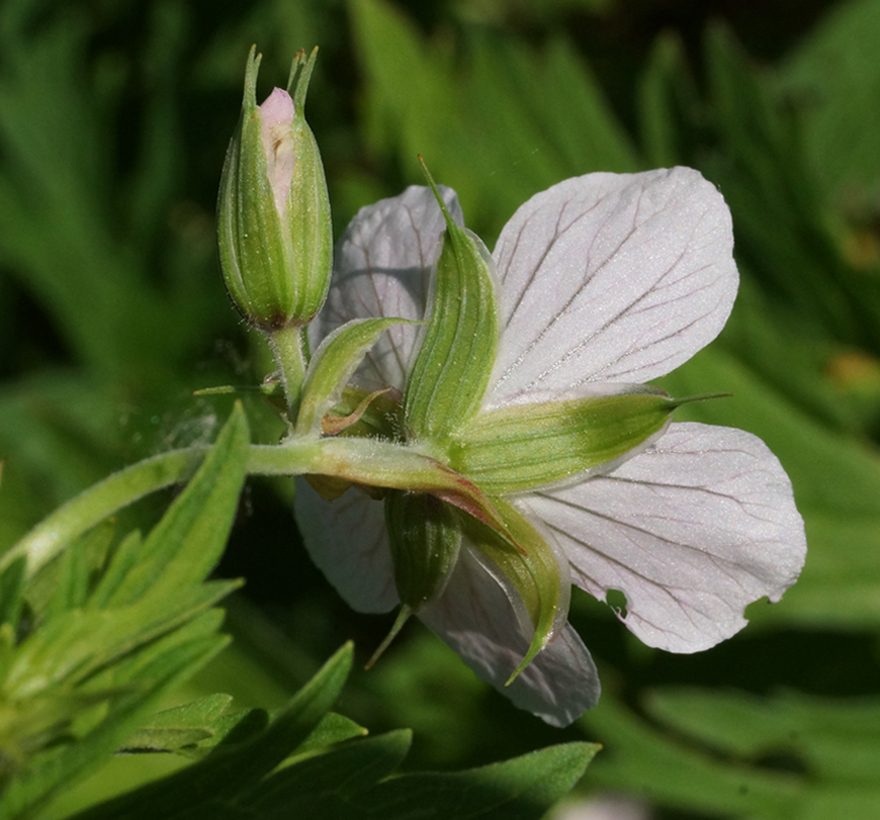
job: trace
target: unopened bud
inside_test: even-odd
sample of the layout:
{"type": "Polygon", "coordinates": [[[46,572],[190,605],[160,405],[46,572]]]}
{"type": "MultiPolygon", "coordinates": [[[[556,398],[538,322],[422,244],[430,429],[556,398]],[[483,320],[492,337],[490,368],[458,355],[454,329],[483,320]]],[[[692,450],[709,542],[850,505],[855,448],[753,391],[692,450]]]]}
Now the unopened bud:
{"type": "Polygon", "coordinates": [[[441,594],[457,561],[461,542],[461,534],[456,514],[449,505],[432,495],[395,490],[388,493],[385,500],[385,513],[388,529],[396,584],[401,603],[416,612],[441,594]]]}
{"type": "Polygon", "coordinates": [[[220,256],[227,289],[236,306],[250,324],[267,332],[308,323],[322,306],[329,286],[332,263],[332,231],[328,193],[318,147],[304,116],[305,97],[317,49],[308,58],[302,51],[295,58],[287,91],[276,87],[262,105],[256,105],[256,82],[260,58],[252,49],[247,66],[241,119],[229,147],[222,175],[218,205],[220,256]]]}

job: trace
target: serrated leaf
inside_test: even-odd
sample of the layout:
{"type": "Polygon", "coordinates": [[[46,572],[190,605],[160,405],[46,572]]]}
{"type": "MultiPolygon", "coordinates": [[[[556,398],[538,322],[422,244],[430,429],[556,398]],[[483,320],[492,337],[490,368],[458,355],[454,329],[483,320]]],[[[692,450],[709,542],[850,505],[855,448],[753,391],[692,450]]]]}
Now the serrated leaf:
{"type": "Polygon", "coordinates": [[[393,773],[408,753],[413,735],[409,730],[399,730],[378,736],[347,742],[332,748],[323,754],[298,763],[276,773],[254,791],[251,804],[266,817],[282,816],[286,813],[304,817],[325,817],[328,811],[332,814],[334,805],[338,809],[353,802],[359,802],[360,794],[393,773]]]}
{"type": "Polygon", "coordinates": [[[238,802],[251,788],[258,788],[262,780],[307,738],[326,714],[343,686],[352,662],[352,646],[348,644],[338,651],[267,726],[253,725],[254,713],[228,735],[208,756],[184,770],[77,815],[77,820],[115,819],[123,816],[130,820],[151,820],[159,816],[165,820],[236,817],[239,813],[238,802]]]}
{"type": "Polygon", "coordinates": [[[45,759],[39,756],[24,771],[11,781],[0,797],[0,816],[11,819],[25,816],[37,806],[46,802],[61,789],[107,758],[125,739],[170,689],[189,676],[225,645],[223,637],[215,636],[173,647],[142,672],[139,686],[115,699],[103,720],[82,739],[45,754],[45,759]]]}
{"type": "Polygon", "coordinates": [[[217,694],[157,713],[148,724],[139,728],[125,743],[123,747],[128,750],[177,751],[215,737],[219,734],[218,729],[226,717],[233,698],[228,695],[217,694]]]}
{"type": "Polygon", "coordinates": [[[8,695],[25,697],[37,691],[65,682],[69,684],[83,680],[99,668],[120,659],[140,646],[186,623],[207,609],[238,585],[229,582],[207,584],[178,592],[171,602],[153,595],[130,607],[95,611],[73,610],[46,622],[21,644],[6,682],[8,695]]]}
{"type": "Polygon", "coordinates": [[[369,733],[366,729],[350,719],[342,715],[331,712],[323,717],[320,722],[306,739],[296,749],[297,755],[309,754],[353,738],[362,737],[369,733]]]}

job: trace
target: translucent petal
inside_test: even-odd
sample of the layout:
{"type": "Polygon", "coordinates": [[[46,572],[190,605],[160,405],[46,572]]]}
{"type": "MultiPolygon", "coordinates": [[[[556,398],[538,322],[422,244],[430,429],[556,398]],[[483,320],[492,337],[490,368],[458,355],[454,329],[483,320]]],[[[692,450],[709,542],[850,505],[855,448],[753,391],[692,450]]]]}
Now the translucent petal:
{"type": "Polygon", "coordinates": [[[313,561],[351,607],[360,612],[380,613],[390,611],[400,602],[395,587],[383,504],[370,498],[354,486],[334,501],[328,501],[318,495],[304,479],[297,477],[294,510],[305,545],[313,561]]]}
{"type": "Polygon", "coordinates": [[[693,169],[674,168],[629,175],[599,173],[569,179],[539,194],[520,207],[503,230],[494,253],[501,286],[502,339],[488,403],[497,404],[526,390],[564,388],[590,381],[644,382],[669,372],[717,336],[728,316],[737,290],[738,276],[732,256],[733,239],[729,210],[717,189],[693,169]]]}
{"type": "Polygon", "coordinates": [[[655,445],[608,474],[562,489],[530,495],[529,506],[558,537],[570,560],[573,582],[602,600],[609,589],[624,592],[627,602],[623,623],[646,644],[678,653],[704,650],[733,635],[745,625],[744,606],[763,597],[777,602],[799,574],[807,552],[803,524],[794,504],[791,485],[778,460],[758,438],[740,430],[696,424],[673,424],[655,445]]]}
{"type": "MultiPolygon", "coordinates": [[[[308,330],[313,350],[328,333],[353,318],[388,317],[421,320],[425,310],[432,272],[440,251],[439,239],[445,228],[443,217],[432,192],[428,187],[411,186],[400,195],[362,208],[351,222],[337,245],[332,282],[325,307],[308,330]]],[[[368,390],[380,389],[390,385],[402,390],[420,330],[420,326],[402,325],[391,330],[377,342],[357,372],[356,382],[368,390]]],[[[454,191],[440,185],[441,192],[454,221],[463,224],[461,209],[454,191]]]]}
{"type": "Polygon", "coordinates": [[[529,648],[529,642],[520,631],[514,608],[503,589],[468,548],[463,546],[458,564],[441,598],[423,610],[418,616],[453,649],[481,679],[491,684],[520,708],[530,711],[555,727],[568,725],[598,701],[600,690],[597,672],[588,651],[570,624],[547,646],[510,686],[504,687],[505,682],[529,648]]]}

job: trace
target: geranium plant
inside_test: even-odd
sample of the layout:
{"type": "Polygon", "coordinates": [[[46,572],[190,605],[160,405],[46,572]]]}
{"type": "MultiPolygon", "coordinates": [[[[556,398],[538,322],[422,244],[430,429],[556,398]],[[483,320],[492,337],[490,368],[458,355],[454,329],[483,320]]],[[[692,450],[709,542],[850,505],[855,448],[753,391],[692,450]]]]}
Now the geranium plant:
{"type": "Polygon", "coordinates": [[[327,713],[352,661],[346,648],[268,724],[264,716],[226,714],[226,699],[154,719],[156,700],[223,646],[215,603],[236,585],[204,581],[222,551],[246,474],[297,476],[295,513],[312,558],[353,608],[370,613],[401,608],[389,641],[414,614],[460,654],[479,676],[551,725],[566,726],[597,702],[601,688],[589,651],[567,621],[572,584],[603,600],[613,590],[626,596],[621,621],[646,644],[676,652],[705,650],[742,629],[744,607],[763,596],[776,602],[799,575],[806,553],[804,529],[783,467],[759,439],[739,430],[671,421],[677,407],[707,396],[671,397],[649,382],[669,372],[717,337],[730,312],[738,286],[730,214],[719,191],[696,171],[683,167],[628,175],[592,174],[566,180],[533,197],[515,212],[491,253],[465,225],[455,192],[430,183],[362,209],[344,233],[333,258],[329,199],[318,147],[303,112],[315,55],[297,54],[287,87],[256,103],[257,55],[248,59],[241,119],[226,156],[218,204],[220,255],[227,291],[245,322],[268,339],[277,368],[264,387],[282,394],[285,434],[278,444],[250,444],[247,419],[237,406],[216,444],[162,453],[115,474],[58,509],[0,558],[0,815],[22,818],[112,749],[181,751],[201,759],[189,771],[99,808],[88,817],[158,816],[171,796],[180,813],[212,811],[217,801],[269,811],[300,810],[315,783],[330,783],[320,799],[404,807],[432,788],[451,803],[486,780],[484,817],[498,816],[496,784],[557,771],[556,784],[528,809],[536,817],[581,774],[597,747],[577,743],[449,782],[387,779],[405,753],[409,739],[386,737],[335,747],[364,733],[348,720],[327,713]],[[109,516],[147,493],[183,481],[190,483],[149,535],[115,538],[109,516]],[[361,773],[361,756],[379,764],[369,778],[361,773]],[[298,765],[275,770],[292,753],[298,765]]]}

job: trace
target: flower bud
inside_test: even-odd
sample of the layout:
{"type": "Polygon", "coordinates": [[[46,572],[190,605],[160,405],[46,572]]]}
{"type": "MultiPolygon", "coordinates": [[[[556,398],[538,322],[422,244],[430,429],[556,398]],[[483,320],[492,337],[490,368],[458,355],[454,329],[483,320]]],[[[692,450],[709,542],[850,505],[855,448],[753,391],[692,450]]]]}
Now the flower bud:
{"type": "Polygon", "coordinates": [[[332,231],[328,193],[317,143],[304,117],[305,97],[317,49],[308,57],[302,51],[295,58],[287,91],[276,87],[262,105],[256,105],[256,82],[260,59],[252,48],[248,61],[241,117],[229,147],[221,180],[218,205],[220,257],[227,290],[238,310],[251,325],[267,332],[308,323],[322,306],[329,286],[332,263],[332,231]]]}
{"type": "Polygon", "coordinates": [[[461,542],[461,534],[455,513],[450,506],[433,495],[392,490],[387,495],[385,501],[385,513],[394,568],[395,581],[401,603],[415,613],[440,595],[457,561],[461,542]]]}

